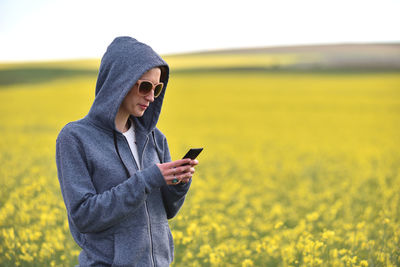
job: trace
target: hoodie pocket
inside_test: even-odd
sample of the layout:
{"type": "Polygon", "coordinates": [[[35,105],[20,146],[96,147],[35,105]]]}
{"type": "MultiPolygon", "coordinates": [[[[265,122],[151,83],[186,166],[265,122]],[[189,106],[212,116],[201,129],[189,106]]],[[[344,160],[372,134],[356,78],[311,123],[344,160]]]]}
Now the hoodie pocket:
{"type": "Polygon", "coordinates": [[[111,233],[107,234],[97,233],[91,233],[89,234],[85,234],[85,250],[89,257],[97,260],[97,264],[110,264],[112,261],[114,253],[114,235],[111,233]]]}
{"type": "Polygon", "coordinates": [[[157,256],[155,260],[157,266],[169,266],[173,260],[174,254],[174,249],[172,235],[168,223],[160,223],[158,224],[152,224],[152,231],[154,239],[153,246],[154,252],[157,256]]]}
{"type": "Polygon", "coordinates": [[[114,234],[114,253],[113,266],[151,266],[151,256],[150,239],[148,230],[146,226],[135,226],[133,227],[126,228],[119,232],[114,234]]]}
{"type": "Polygon", "coordinates": [[[151,234],[152,238],[150,240],[149,229],[147,226],[137,226],[126,228],[122,231],[114,234],[114,255],[113,266],[152,266],[154,261],[155,265],[160,267],[169,266],[173,260],[174,254],[173,249],[174,251],[172,235],[168,224],[160,223],[151,225],[151,234]]]}

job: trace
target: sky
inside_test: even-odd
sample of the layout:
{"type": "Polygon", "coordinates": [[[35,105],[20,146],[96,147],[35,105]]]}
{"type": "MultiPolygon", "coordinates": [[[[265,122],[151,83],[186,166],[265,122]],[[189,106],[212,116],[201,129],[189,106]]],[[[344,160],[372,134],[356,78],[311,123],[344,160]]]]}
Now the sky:
{"type": "Polygon", "coordinates": [[[148,44],[161,55],[230,48],[239,48],[312,44],[347,43],[367,43],[400,42],[399,28],[400,24],[400,0],[335,0],[331,1],[319,0],[266,0],[262,1],[210,0],[194,1],[156,0],[113,0],[0,0],[0,61],[20,61],[88,58],[101,58],[109,44],[117,36],[130,36],[148,44]]]}

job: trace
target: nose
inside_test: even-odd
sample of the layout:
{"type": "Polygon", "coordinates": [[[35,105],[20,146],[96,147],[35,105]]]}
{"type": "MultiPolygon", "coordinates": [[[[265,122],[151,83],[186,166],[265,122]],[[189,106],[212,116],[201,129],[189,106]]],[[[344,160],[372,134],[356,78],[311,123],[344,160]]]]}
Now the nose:
{"type": "Polygon", "coordinates": [[[152,91],[147,95],[146,94],[145,99],[151,103],[154,102],[154,90],[150,90],[152,91]]]}

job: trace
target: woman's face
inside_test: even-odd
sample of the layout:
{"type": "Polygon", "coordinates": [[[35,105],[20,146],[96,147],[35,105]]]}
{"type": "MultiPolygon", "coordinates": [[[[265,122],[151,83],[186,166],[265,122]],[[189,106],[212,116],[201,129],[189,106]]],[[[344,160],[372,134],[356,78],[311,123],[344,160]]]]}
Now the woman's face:
{"type": "MultiPolygon", "coordinates": [[[[125,113],[130,114],[136,117],[141,117],[144,113],[147,108],[154,100],[154,89],[148,95],[144,96],[139,94],[138,88],[138,84],[136,83],[129,92],[124,99],[120,107],[120,110],[125,113]]],[[[154,84],[160,83],[161,70],[158,68],[153,68],[144,74],[138,79],[142,80],[146,80],[150,81],[154,84]]]]}

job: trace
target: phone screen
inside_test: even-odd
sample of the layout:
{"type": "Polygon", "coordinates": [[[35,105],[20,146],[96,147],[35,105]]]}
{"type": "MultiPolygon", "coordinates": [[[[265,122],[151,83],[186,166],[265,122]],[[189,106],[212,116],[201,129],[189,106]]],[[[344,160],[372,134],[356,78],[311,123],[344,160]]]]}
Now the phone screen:
{"type": "Polygon", "coordinates": [[[204,148],[191,148],[185,155],[182,159],[189,158],[193,160],[198,156],[203,149],[204,148]]]}

